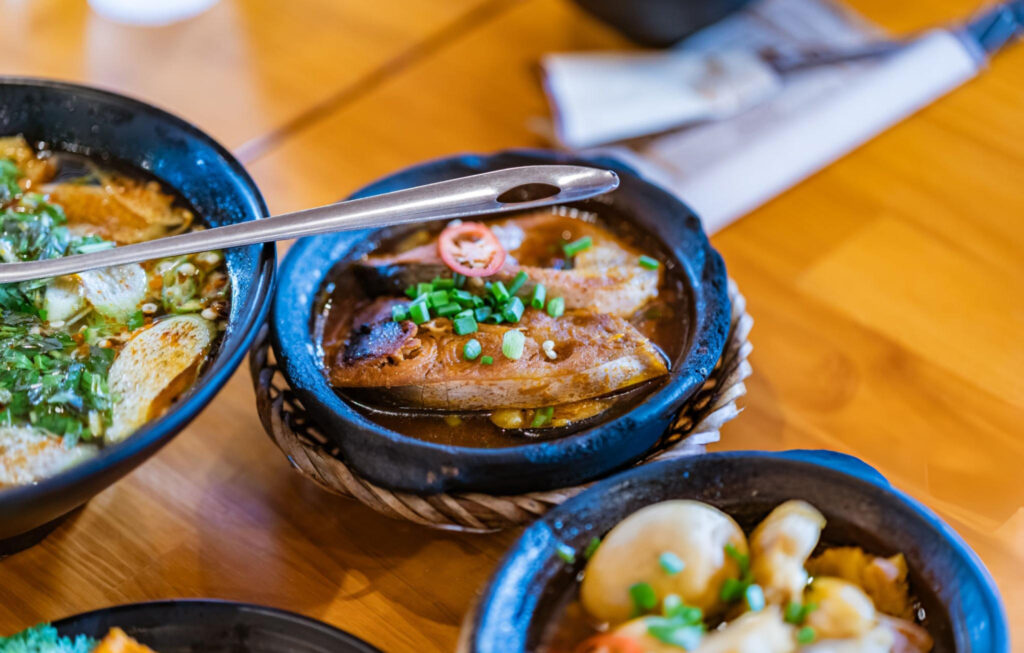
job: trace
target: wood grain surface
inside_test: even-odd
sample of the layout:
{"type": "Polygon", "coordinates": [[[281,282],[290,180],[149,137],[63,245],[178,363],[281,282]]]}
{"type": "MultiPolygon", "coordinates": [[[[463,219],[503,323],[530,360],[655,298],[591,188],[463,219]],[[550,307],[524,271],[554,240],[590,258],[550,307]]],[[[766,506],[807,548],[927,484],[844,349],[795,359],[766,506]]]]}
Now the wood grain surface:
{"type": "MultiPolygon", "coordinates": [[[[985,74],[712,238],[750,303],[755,351],[745,413],[725,427],[719,449],[830,448],[858,455],[949,521],[977,551],[999,584],[1017,640],[1024,638],[1024,300],[1024,45],[998,56],[985,74]]],[[[60,76],[110,87],[156,102],[190,118],[241,154],[276,212],[329,202],[400,166],[451,153],[545,144],[538,127],[547,114],[534,66],[546,51],[627,48],[626,41],[562,0],[395,0],[385,3],[315,0],[281,3],[224,0],[210,13],[176,26],[144,31],[109,24],[70,0],[7,4],[0,42],[1,72],[60,76]]],[[[385,519],[358,505],[333,497],[300,478],[261,432],[246,371],[241,370],[206,411],[162,452],[94,500],[38,547],[0,562],[0,634],[84,610],[130,601],[189,596],[232,598],[288,608],[337,624],[387,651],[451,651],[464,612],[515,533],[484,536],[441,534],[385,519]]],[[[856,0],[851,5],[898,34],[967,15],[976,5],[966,0],[902,3],[856,0]]]]}

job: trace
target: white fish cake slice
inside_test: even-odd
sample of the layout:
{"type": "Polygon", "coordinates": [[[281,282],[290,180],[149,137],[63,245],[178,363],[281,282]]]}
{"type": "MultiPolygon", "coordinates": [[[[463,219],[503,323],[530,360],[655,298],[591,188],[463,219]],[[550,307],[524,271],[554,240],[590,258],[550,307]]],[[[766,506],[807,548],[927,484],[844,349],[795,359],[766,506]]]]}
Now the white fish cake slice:
{"type": "Polygon", "coordinates": [[[195,380],[215,338],[216,330],[214,324],[196,315],[183,315],[164,319],[135,334],[119,353],[111,367],[109,377],[109,389],[119,399],[112,410],[112,423],[105,435],[107,443],[121,441],[149,420],[160,415],[195,380]]]}
{"type": "Polygon", "coordinates": [[[123,321],[133,314],[146,297],[148,282],[147,275],[141,266],[137,264],[125,265],[83,272],[78,275],[84,296],[102,315],[123,321]]]}
{"type": "Polygon", "coordinates": [[[27,426],[0,426],[0,487],[23,485],[30,484],[52,476],[94,455],[98,451],[95,446],[81,443],[70,448],[65,446],[63,439],[38,428],[27,426]]]}

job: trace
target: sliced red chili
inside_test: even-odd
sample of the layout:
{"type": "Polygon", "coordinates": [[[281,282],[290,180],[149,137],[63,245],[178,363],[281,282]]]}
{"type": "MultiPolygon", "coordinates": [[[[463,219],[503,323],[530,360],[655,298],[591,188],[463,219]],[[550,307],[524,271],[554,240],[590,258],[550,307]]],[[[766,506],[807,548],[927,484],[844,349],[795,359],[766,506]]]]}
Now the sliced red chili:
{"type": "Polygon", "coordinates": [[[592,636],[580,644],[575,651],[575,653],[643,653],[643,650],[639,643],[632,639],[624,636],[608,633],[592,636]]]}
{"type": "Polygon", "coordinates": [[[465,222],[445,228],[438,237],[438,248],[439,254],[445,264],[456,273],[469,277],[479,277],[490,276],[502,268],[506,257],[506,253],[494,233],[483,224],[475,222],[465,222]]]}

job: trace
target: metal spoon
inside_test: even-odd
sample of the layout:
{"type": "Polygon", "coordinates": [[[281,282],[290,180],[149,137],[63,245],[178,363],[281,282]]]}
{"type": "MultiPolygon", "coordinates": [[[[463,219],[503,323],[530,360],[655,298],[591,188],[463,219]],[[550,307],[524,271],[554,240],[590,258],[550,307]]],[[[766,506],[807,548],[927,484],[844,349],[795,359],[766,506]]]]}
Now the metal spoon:
{"type": "Polygon", "coordinates": [[[46,260],[0,264],[0,284],[60,276],[95,269],[173,256],[333,232],[500,213],[578,201],[613,191],[620,182],[615,172],[586,167],[565,165],[534,165],[495,171],[295,212],[269,218],[207,229],[96,252],[46,260]]]}

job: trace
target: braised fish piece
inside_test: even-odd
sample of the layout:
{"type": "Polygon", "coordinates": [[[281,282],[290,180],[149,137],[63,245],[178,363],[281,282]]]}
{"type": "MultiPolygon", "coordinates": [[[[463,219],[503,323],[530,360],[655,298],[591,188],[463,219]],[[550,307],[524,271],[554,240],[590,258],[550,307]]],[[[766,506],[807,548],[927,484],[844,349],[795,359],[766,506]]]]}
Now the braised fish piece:
{"type": "Polygon", "coordinates": [[[438,318],[417,326],[410,321],[393,322],[390,307],[399,300],[379,298],[354,316],[346,339],[325,344],[330,381],[339,388],[376,388],[406,405],[451,410],[483,410],[546,407],[598,397],[667,374],[666,362],[653,344],[622,318],[573,310],[556,319],[539,310],[528,309],[519,322],[513,325],[480,324],[478,332],[465,336],[455,335],[451,321],[438,318]],[[504,334],[514,328],[526,336],[522,356],[516,361],[501,354],[504,334]],[[462,347],[473,337],[482,344],[482,355],[493,357],[493,364],[465,360],[462,347]],[[542,351],[543,342],[553,341],[554,360],[542,351]]]}
{"type": "MultiPolygon", "coordinates": [[[[521,269],[530,277],[524,287],[528,294],[538,282],[544,284],[549,297],[562,296],[568,309],[586,309],[627,318],[657,295],[661,271],[643,268],[638,263],[641,253],[604,228],[584,220],[548,212],[535,212],[488,224],[508,253],[504,267],[487,280],[509,283],[521,269]],[[565,256],[561,244],[589,236],[593,245],[570,258],[565,256]]],[[[367,257],[358,263],[355,270],[367,291],[373,295],[401,295],[407,286],[452,275],[439,256],[435,237],[429,242],[399,254],[367,257]]]]}

